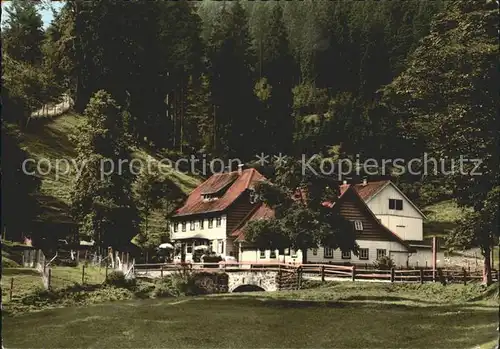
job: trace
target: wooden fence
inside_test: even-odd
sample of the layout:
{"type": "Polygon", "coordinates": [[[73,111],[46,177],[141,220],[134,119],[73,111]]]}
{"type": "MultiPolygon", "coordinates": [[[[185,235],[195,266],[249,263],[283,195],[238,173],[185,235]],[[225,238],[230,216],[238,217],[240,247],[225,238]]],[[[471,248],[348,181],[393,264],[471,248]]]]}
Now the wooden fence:
{"type": "MultiPolygon", "coordinates": [[[[322,281],[339,279],[338,280],[364,281],[401,282],[417,282],[421,283],[428,282],[457,283],[461,283],[465,284],[472,281],[481,281],[483,276],[481,271],[476,271],[470,272],[464,268],[460,270],[453,269],[443,269],[439,268],[435,270],[422,268],[416,269],[396,269],[394,268],[385,270],[377,269],[367,269],[354,266],[346,266],[327,264],[296,264],[274,263],[253,263],[249,262],[231,263],[219,262],[221,263],[185,263],[143,264],[134,264],[134,272],[136,276],[151,274],[151,272],[156,272],[161,277],[174,271],[187,270],[195,272],[248,271],[262,271],[264,270],[273,271],[296,270],[302,279],[312,279],[317,278],[322,281]]],[[[493,270],[493,281],[499,281],[499,271],[493,270]]]]}

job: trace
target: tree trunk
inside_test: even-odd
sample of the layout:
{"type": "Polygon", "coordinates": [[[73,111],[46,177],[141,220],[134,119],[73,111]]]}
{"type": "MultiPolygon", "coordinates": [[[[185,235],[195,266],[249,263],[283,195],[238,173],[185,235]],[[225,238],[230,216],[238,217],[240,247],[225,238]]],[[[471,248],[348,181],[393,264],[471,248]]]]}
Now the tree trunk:
{"type": "Polygon", "coordinates": [[[491,246],[487,246],[483,248],[484,261],[483,268],[483,283],[489,286],[492,282],[491,265],[491,246]]]}

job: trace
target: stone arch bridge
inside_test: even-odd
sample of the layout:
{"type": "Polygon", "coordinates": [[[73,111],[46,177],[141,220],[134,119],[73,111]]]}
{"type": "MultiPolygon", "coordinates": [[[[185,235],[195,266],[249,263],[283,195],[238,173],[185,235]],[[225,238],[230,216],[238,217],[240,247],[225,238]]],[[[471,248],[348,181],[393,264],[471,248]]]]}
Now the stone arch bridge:
{"type": "MultiPolygon", "coordinates": [[[[203,269],[198,270],[194,269],[190,271],[195,274],[199,274],[200,281],[205,284],[211,284],[216,283],[220,285],[223,292],[231,292],[243,290],[249,286],[255,289],[261,289],[265,291],[272,291],[298,289],[300,282],[301,275],[294,269],[285,269],[281,270],[271,269],[264,269],[260,270],[250,269],[230,269],[226,270],[216,269],[211,270],[203,269]]],[[[136,277],[157,278],[171,274],[176,271],[169,271],[147,270],[135,269],[134,273],[136,277]]]]}

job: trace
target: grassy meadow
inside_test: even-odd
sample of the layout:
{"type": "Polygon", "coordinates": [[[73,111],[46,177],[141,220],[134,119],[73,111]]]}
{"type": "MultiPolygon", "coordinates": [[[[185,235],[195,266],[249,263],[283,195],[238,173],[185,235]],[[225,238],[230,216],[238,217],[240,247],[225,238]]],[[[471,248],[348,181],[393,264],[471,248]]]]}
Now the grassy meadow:
{"type": "Polygon", "coordinates": [[[72,307],[46,310],[2,319],[5,347],[26,348],[83,348],[119,347],[124,348],[264,348],[473,348],[479,345],[486,349],[496,340],[498,321],[498,284],[484,290],[480,285],[411,285],[352,282],[340,282],[326,285],[298,291],[265,292],[214,295],[210,296],[118,301],[82,307],[72,307]]]}

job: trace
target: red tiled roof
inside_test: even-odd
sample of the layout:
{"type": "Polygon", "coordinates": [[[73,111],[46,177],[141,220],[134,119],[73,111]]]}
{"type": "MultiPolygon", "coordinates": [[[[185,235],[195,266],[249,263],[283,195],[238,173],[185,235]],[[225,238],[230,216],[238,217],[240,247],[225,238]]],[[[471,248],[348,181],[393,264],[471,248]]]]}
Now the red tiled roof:
{"type": "Polygon", "coordinates": [[[255,169],[246,169],[242,171],[235,171],[227,173],[215,174],[208,179],[191,192],[184,205],[176,211],[174,217],[191,215],[212,212],[217,212],[222,211],[229,207],[245,190],[252,188],[255,183],[266,178],[255,169]],[[229,187],[217,200],[207,201],[203,200],[202,194],[215,193],[229,185],[229,187]]]}
{"type": "Polygon", "coordinates": [[[357,184],[353,185],[360,197],[365,201],[367,201],[372,197],[390,182],[389,180],[380,180],[382,181],[367,182],[366,185],[361,184],[357,184]]]}
{"type": "Polygon", "coordinates": [[[233,231],[231,235],[236,237],[235,241],[244,241],[244,233],[243,229],[248,222],[253,220],[273,218],[275,214],[274,210],[265,204],[263,203],[258,206],[245,217],[237,228],[233,231]]]}
{"type": "MultiPolygon", "coordinates": [[[[365,201],[358,192],[356,186],[352,186],[346,185],[341,192],[339,199],[336,203],[342,201],[340,200],[344,198],[344,194],[351,190],[359,200],[359,201],[363,207],[368,213],[372,218],[374,223],[380,227],[388,236],[397,241],[407,248],[409,251],[411,248],[407,242],[402,239],[396,234],[380,222],[375,215],[370,209],[367,205],[365,201]]],[[[262,204],[255,209],[246,217],[242,221],[239,227],[233,231],[232,236],[236,236],[235,241],[244,241],[244,233],[243,229],[246,223],[252,220],[269,218],[274,217],[274,210],[266,205],[262,204]]],[[[327,207],[333,208],[335,205],[335,203],[325,202],[322,204],[327,207]]]]}

